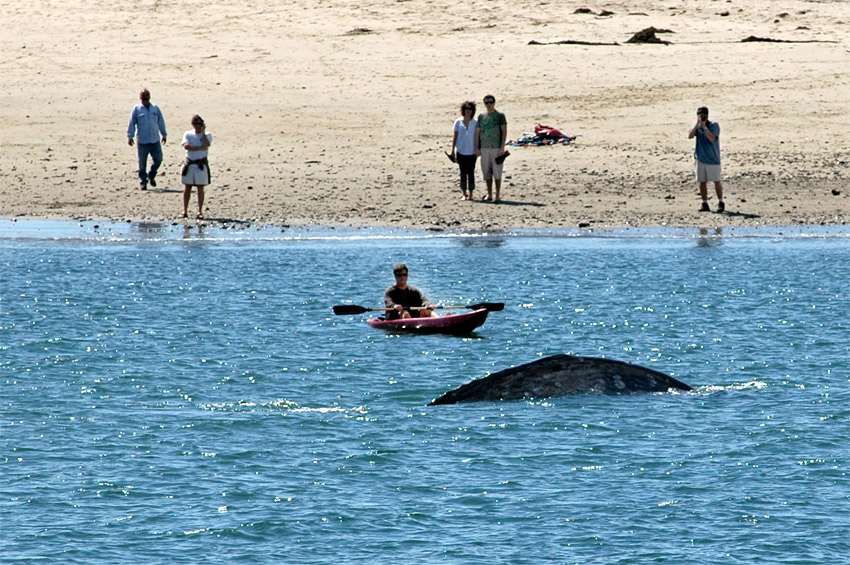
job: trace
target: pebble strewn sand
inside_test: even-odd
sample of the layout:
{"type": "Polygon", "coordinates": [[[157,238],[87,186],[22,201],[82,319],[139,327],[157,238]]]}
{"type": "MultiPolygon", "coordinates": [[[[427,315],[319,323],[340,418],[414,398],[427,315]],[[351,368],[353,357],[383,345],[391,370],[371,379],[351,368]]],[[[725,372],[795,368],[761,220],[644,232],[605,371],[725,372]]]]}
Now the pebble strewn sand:
{"type": "MultiPolygon", "coordinates": [[[[378,225],[445,229],[655,226],[739,226],[803,223],[845,224],[850,216],[850,134],[850,5],[841,1],[771,3],[766,0],[583,3],[529,1],[297,1],[268,6],[236,0],[206,4],[201,18],[194,7],[178,1],[92,2],[8,0],[2,11],[0,135],[0,217],[173,221],[181,210],[180,141],[194,112],[202,115],[216,138],[210,154],[214,178],[207,197],[206,222],[233,221],[282,225],[378,225]],[[490,92],[509,120],[509,137],[517,138],[540,121],[581,136],[569,146],[511,148],[500,205],[460,201],[456,168],[445,157],[460,102],[468,97],[479,103],[490,92]],[[699,199],[692,173],[693,142],[686,137],[699,105],[707,105],[721,129],[728,214],[698,214],[699,199]],[[126,145],[127,120],[142,86],[148,87],[167,118],[169,136],[158,188],[141,192],[135,176],[136,149],[126,145]],[[651,26],[672,32],[656,34],[670,45],[625,43],[633,34],[651,26]],[[750,36],[785,40],[781,42],[740,42],[750,36]],[[618,45],[558,44],[569,41],[618,45]]],[[[479,173],[477,195],[485,193],[479,173]]]]}

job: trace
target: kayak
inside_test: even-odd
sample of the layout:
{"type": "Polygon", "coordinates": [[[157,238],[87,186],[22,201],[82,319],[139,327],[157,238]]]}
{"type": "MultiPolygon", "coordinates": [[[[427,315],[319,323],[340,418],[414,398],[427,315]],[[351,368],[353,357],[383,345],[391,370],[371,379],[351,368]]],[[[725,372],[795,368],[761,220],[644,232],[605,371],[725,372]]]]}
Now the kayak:
{"type": "Polygon", "coordinates": [[[438,317],[427,317],[387,320],[380,318],[371,318],[366,321],[371,327],[384,330],[420,333],[439,333],[455,335],[468,334],[485,322],[489,311],[484,308],[468,312],[438,317]]]}
{"type": "Polygon", "coordinates": [[[469,312],[438,317],[427,317],[387,320],[380,318],[371,318],[366,321],[373,328],[393,331],[400,331],[418,333],[439,333],[457,335],[468,334],[484,323],[489,312],[487,309],[482,308],[469,312]]]}

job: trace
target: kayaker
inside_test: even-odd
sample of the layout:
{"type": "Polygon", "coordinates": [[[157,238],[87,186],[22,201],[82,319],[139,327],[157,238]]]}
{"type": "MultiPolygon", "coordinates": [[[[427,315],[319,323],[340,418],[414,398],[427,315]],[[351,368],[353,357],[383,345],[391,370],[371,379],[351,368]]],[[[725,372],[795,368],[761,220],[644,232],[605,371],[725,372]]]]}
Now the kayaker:
{"type": "Polygon", "coordinates": [[[422,291],[415,287],[407,284],[409,271],[406,265],[402,263],[392,268],[395,279],[395,284],[390,286],[385,290],[384,297],[385,307],[389,309],[386,315],[386,319],[390,320],[394,319],[416,317],[428,317],[433,315],[432,310],[435,306],[425,295],[422,291]],[[410,310],[418,307],[426,307],[426,309],[420,309],[410,310]]]}

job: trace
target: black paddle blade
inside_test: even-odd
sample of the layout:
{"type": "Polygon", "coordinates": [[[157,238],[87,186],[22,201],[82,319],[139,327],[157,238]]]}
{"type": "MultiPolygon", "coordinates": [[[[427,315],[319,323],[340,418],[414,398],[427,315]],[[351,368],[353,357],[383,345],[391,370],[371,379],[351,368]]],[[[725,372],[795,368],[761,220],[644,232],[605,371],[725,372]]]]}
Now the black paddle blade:
{"type": "Polygon", "coordinates": [[[475,310],[483,308],[493,312],[500,311],[504,311],[505,303],[491,303],[487,302],[489,303],[484,303],[474,304],[467,307],[475,310]]]}
{"type": "Polygon", "coordinates": [[[334,314],[339,315],[345,315],[362,314],[371,310],[362,306],[356,305],[334,305],[333,310],[334,314]]]}

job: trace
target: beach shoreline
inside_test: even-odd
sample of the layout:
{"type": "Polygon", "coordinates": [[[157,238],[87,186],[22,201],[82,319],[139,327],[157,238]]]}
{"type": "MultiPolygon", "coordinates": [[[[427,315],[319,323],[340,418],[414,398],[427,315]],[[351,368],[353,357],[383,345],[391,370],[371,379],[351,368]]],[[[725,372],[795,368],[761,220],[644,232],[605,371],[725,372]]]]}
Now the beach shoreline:
{"type": "Polygon", "coordinates": [[[382,226],[357,227],[339,226],[278,226],[265,224],[200,222],[154,221],[143,222],[125,221],[120,222],[89,220],[77,221],[61,219],[53,220],[19,218],[15,219],[0,219],[0,241],[51,241],[160,242],[194,240],[217,242],[287,241],[291,242],[327,240],[361,242],[372,240],[395,240],[402,241],[433,240],[481,242],[495,242],[502,243],[508,239],[525,239],[530,238],[599,239],[627,241],[655,241],[694,240],[707,246],[739,240],[764,239],[810,239],[837,240],[850,239],[850,226],[830,224],[821,225],[803,224],[716,227],[668,226],[643,226],[615,228],[518,228],[479,230],[427,228],[423,229],[382,226]]]}
{"type": "MultiPolygon", "coordinates": [[[[578,14],[579,5],[473,1],[464,7],[448,2],[295,2],[258,11],[241,0],[217,7],[216,16],[197,23],[186,6],[159,3],[152,7],[11,0],[0,45],[10,57],[0,64],[7,78],[0,116],[0,218],[117,222],[200,222],[178,219],[182,206],[180,138],[194,113],[202,114],[215,138],[209,153],[212,173],[203,223],[212,225],[383,227],[442,230],[665,227],[745,227],[798,225],[846,225],[850,218],[846,123],[850,123],[848,66],[850,11],[842,2],[788,2],[781,12],[766,0],[741,5],[686,1],[664,8],[647,1],[620,2],[578,14]],[[541,122],[580,137],[568,145],[510,148],[500,204],[481,202],[484,184],[477,170],[476,201],[461,201],[457,169],[445,156],[461,100],[480,101],[488,93],[496,96],[498,109],[507,115],[509,139],[517,139],[541,122]],[[169,135],[157,188],[140,191],[135,171],[136,149],[126,144],[127,120],[141,88],[147,86],[166,117],[169,135]],[[693,171],[693,140],[686,139],[698,106],[707,105],[721,128],[726,213],[702,213],[693,171]],[[671,32],[659,34],[669,45],[625,43],[632,34],[650,26],[671,32]],[[140,41],[133,20],[141,11],[162,34],[157,41],[140,41]],[[214,40],[190,47],[184,37],[192,33],[214,40]],[[774,38],[776,42],[741,42],[747,36],[774,38]]],[[[718,204],[709,185],[711,210],[718,204]]]]}

